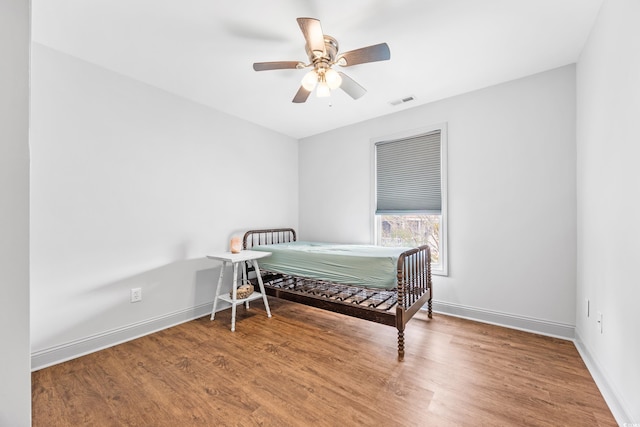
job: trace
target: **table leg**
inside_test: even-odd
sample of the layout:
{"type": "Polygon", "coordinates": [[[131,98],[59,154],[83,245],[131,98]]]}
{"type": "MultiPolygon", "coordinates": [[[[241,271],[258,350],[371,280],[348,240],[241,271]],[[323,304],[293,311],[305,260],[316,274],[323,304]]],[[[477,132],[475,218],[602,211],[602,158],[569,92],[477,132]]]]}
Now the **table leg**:
{"type": "MultiPolygon", "coordinates": [[[[248,284],[246,264],[246,262],[242,262],[242,285],[248,284]]],[[[245,303],[245,308],[248,309],[249,309],[249,301],[248,299],[245,303]]]]}
{"type": "Polygon", "coordinates": [[[271,314],[270,309],[268,303],[267,296],[265,292],[264,286],[259,269],[257,260],[253,259],[252,263],[254,267],[262,296],[266,311],[269,318],[271,317],[271,314]]]}
{"type": "Polygon", "coordinates": [[[216,311],[217,303],[220,291],[221,285],[222,285],[224,272],[226,265],[226,261],[223,261],[220,271],[218,282],[214,299],[213,303],[212,312],[210,320],[214,320],[215,315],[216,311]]]}
{"type": "Polygon", "coordinates": [[[237,262],[233,262],[233,273],[232,296],[232,316],[231,331],[234,332],[235,330],[236,304],[237,294],[237,282],[238,270],[238,266],[237,262]]]}

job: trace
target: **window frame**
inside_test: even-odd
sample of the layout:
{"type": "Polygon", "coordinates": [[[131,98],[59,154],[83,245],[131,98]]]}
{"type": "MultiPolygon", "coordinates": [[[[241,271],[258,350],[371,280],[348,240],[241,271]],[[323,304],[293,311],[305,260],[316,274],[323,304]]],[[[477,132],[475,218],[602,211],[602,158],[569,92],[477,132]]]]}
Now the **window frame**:
{"type": "Polygon", "coordinates": [[[371,236],[371,240],[375,245],[379,245],[378,237],[381,224],[381,215],[376,215],[377,197],[376,185],[377,179],[377,172],[376,143],[412,137],[439,130],[441,134],[440,148],[441,162],[441,195],[442,199],[441,203],[440,246],[440,253],[441,259],[439,264],[432,264],[432,274],[444,276],[448,276],[448,189],[448,139],[447,122],[436,124],[373,138],[370,139],[371,167],[371,199],[370,214],[372,219],[371,236]]]}

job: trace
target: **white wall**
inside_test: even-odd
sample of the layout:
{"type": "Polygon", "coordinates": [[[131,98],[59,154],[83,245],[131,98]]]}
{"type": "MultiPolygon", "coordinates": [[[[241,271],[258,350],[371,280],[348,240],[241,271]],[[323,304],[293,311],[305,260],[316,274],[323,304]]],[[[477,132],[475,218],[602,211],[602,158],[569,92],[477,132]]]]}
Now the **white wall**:
{"type": "Polygon", "coordinates": [[[206,252],[227,250],[230,236],[250,228],[298,225],[297,141],[34,43],[32,73],[31,266],[31,339],[35,368],[180,321],[209,312],[219,263],[205,259],[206,252]],[[142,287],[143,302],[129,303],[130,288],[142,287]]]}
{"type": "Polygon", "coordinates": [[[371,219],[372,163],[370,139],[443,122],[448,122],[449,188],[449,277],[434,277],[434,293],[440,310],[518,327],[572,338],[575,318],[576,216],[575,187],[575,66],[567,66],[562,68],[419,107],[304,139],[300,142],[300,235],[301,239],[347,242],[371,242],[371,219]]]}
{"type": "Polygon", "coordinates": [[[578,218],[577,335],[587,360],[592,363],[592,370],[620,423],[640,423],[640,312],[638,305],[640,298],[640,221],[640,130],[638,123],[640,116],[640,27],[637,22],[640,15],[640,3],[636,0],[606,0],[577,66],[577,170],[578,218]],[[603,330],[601,334],[596,320],[598,311],[603,314],[603,330]],[[591,317],[586,316],[586,299],[591,301],[591,317]]]}
{"type": "Polygon", "coordinates": [[[0,348],[0,426],[30,426],[31,414],[31,397],[29,325],[29,152],[28,139],[29,97],[29,59],[30,21],[29,2],[22,0],[2,0],[0,4],[0,234],[0,336],[2,340],[0,348]]]}

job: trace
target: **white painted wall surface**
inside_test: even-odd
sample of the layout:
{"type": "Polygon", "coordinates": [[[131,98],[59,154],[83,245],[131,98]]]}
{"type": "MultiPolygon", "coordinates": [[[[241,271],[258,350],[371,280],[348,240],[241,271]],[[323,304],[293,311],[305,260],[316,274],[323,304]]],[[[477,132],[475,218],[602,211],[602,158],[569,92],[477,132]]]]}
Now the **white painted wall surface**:
{"type": "Polygon", "coordinates": [[[578,235],[577,314],[576,327],[579,338],[619,404],[619,411],[612,405],[620,423],[640,423],[640,312],[637,305],[640,300],[640,169],[640,28],[637,21],[640,16],[640,2],[633,0],[606,0],[577,66],[577,153],[578,235]],[[596,320],[598,311],[603,314],[603,329],[601,334],[596,320]],[[587,318],[586,299],[591,301],[591,315],[587,318]]]}
{"type": "Polygon", "coordinates": [[[0,291],[0,335],[2,342],[0,346],[0,426],[29,426],[31,422],[31,390],[29,324],[29,143],[28,139],[29,119],[29,86],[30,2],[22,0],[1,0],[0,5],[0,291]]]}
{"type": "Polygon", "coordinates": [[[300,238],[310,240],[367,243],[372,241],[371,226],[372,157],[370,139],[443,122],[448,123],[449,187],[449,276],[434,278],[434,299],[444,304],[502,315],[502,320],[511,316],[562,325],[572,336],[575,319],[576,215],[575,186],[575,66],[566,67],[426,105],[404,110],[388,116],[303,139],[300,144],[300,238]]]}
{"type": "Polygon", "coordinates": [[[32,350],[35,354],[60,347],[79,345],[84,341],[177,313],[186,313],[213,300],[213,285],[220,263],[204,259],[207,252],[226,250],[231,236],[251,228],[298,225],[297,141],[34,43],[32,74],[32,165],[31,174],[32,350]],[[129,303],[130,288],[142,287],[142,302],[129,303]]]}

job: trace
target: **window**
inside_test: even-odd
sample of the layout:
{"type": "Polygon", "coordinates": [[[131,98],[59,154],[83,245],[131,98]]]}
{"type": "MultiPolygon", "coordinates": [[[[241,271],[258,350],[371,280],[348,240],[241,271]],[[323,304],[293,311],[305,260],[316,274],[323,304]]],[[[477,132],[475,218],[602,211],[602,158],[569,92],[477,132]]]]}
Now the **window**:
{"type": "Polygon", "coordinates": [[[441,125],[421,129],[406,133],[373,140],[374,164],[374,227],[375,243],[382,246],[406,246],[413,247],[426,244],[430,245],[432,256],[432,270],[434,274],[447,275],[446,239],[446,125],[441,125]]]}

